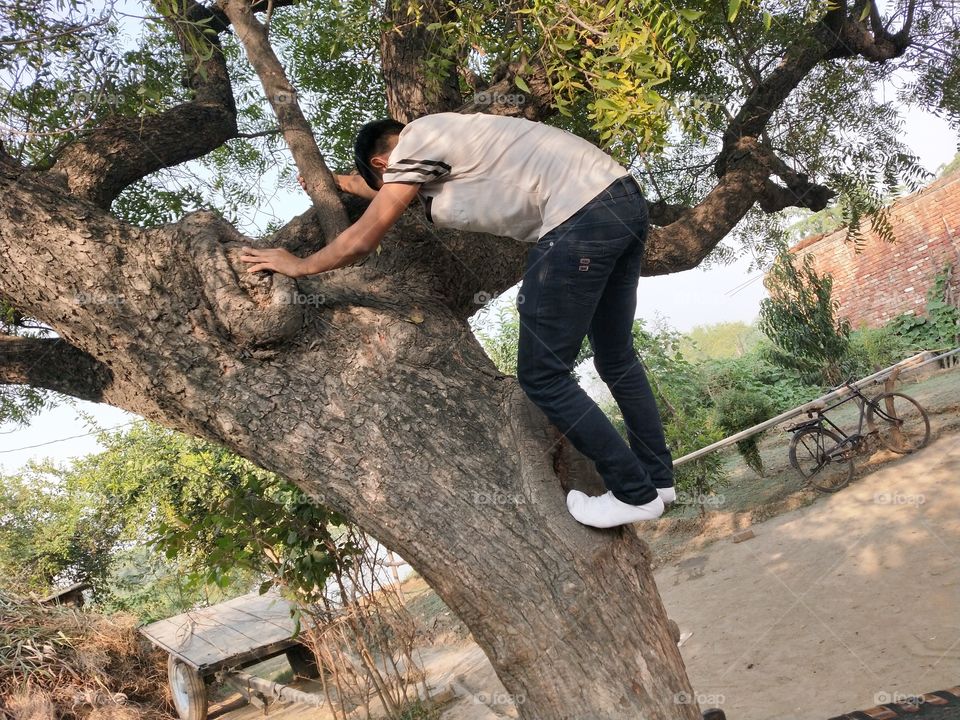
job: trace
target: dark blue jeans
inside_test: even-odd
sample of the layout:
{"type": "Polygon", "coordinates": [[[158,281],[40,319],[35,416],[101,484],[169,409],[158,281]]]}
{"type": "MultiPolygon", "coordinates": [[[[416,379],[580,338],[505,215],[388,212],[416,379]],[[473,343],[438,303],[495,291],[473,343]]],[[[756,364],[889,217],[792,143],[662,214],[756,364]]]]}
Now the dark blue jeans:
{"type": "Polygon", "coordinates": [[[518,301],[520,320],[518,379],[523,390],[580,452],[594,462],[608,489],[619,499],[630,504],[643,504],[656,499],[656,488],[673,486],[672,461],[651,387],[633,345],[632,332],[642,257],[648,229],[647,207],[639,187],[629,175],[612,183],[570,218],[542,237],[530,251],[518,301]],[[623,415],[629,440],[629,446],[599,407],[580,387],[572,371],[585,336],[589,338],[598,375],[608,386],[623,415]]]}

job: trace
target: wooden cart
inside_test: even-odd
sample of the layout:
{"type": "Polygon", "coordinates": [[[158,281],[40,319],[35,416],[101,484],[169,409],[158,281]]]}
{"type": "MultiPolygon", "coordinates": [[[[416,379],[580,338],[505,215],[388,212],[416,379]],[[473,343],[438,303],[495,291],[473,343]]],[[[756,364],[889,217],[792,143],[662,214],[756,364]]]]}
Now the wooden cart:
{"type": "Polygon", "coordinates": [[[324,702],[322,698],[240,672],[242,668],[285,653],[295,673],[304,677],[317,677],[317,669],[311,652],[296,637],[296,624],[291,613],[291,604],[275,593],[245,595],[223,603],[185,613],[144,626],[139,630],[146,638],[169,654],[168,665],[169,682],[175,707],[182,720],[206,720],[208,709],[207,684],[218,672],[257,706],[265,707],[271,697],[318,706],[324,702]]]}

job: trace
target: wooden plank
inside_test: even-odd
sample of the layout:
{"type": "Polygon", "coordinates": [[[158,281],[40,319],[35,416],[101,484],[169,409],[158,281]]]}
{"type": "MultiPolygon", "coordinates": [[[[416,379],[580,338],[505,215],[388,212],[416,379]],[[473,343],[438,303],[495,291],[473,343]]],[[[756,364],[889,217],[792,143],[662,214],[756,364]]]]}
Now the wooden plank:
{"type": "Polygon", "coordinates": [[[221,627],[230,629],[235,634],[246,638],[248,645],[266,644],[291,637],[295,630],[294,623],[287,617],[288,622],[284,625],[229,607],[223,607],[218,609],[216,620],[221,627]]]}
{"type": "Polygon", "coordinates": [[[212,606],[192,611],[150,624],[141,629],[142,633],[155,644],[202,672],[253,661],[268,654],[276,654],[297,643],[292,637],[296,626],[290,615],[291,604],[276,594],[250,594],[212,606]]]}
{"type": "Polygon", "coordinates": [[[202,675],[207,676],[224,669],[231,668],[242,668],[274,657],[285,653],[287,649],[299,644],[297,640],[288,639],[265,646],[261,646],[203,666],[198,669],[202,675]]]}
{"type": "MultiPolygon", "coordinates": [[[[246,652],[262,644],[256,637],[252,637],[223,624],[209,614],[196,612],[183,614],[154,624],[143,630],[143,634],[195,668],[200,669],[211,664],[227,659],[237,654],[246,652]]],[[[276,639],[272,637],[268,642],[276,639]]]]}

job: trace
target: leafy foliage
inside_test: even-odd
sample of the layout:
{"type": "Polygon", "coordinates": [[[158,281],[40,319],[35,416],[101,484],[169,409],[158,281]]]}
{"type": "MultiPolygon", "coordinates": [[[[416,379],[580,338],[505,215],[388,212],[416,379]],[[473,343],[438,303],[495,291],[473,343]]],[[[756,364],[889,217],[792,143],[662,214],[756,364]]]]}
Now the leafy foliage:
{"type": "Polygon", "coordinates": [[[947,265],[936,277],[927,295],[926,311],[924,316],[909,314],[900,315],[890,322],[889,327],[905,346],[916,351],[928,349],[951,349],[960,344],[960,296],[952,265],[947,265]]]}
{"type": "MultiPolygon", "coordinates": [[[[46,391],[23,385],[0,385],[0,425],[8,423],[16,425],[24,425],[39,412],[53,403],[53,394],[46,391]]],[[[0,298],[0,333],[10,336],[25,335],[43,335],[47,330],[39,324],[30,321],[6,301],[0,298]]]]}
{"type": "MultiPolygon", "coordinates": [[[[620,160],[645,174],[648,196],[684,205],[700,200],[716,180],[711,165],[731,116],[794,42],[808,37],[830,3],[787,0],[774,9],[753,0],[688,0],[678,7],[657,0],[592,2],[545,0],[505,3],[494,0],[441,3],[441,20],[430,25],[434,40],[423,65],[438,78],[455,67],[493,79],[516,67],[516,91],[526,92],[529,69],[535,59],[547,68],[559,114],[550,121],[601,143],[620,160]]],[[[22,161],[48,168],[64,145],[86,129],[116,116],[147,116],[189,98],[191,90],[182,86],[183,60],[171,32],[158,17],[133,18],[108,5],[78,1],[42,0],[28,5],[13,3],[0,10],[3,35],[13,40],[0,66],[11,82],[0,104],[5,145],[22,161]]],[[[874,89],[889,79],[895,65],[845,61],[817,66],[776,112],[763,141],[814,180],[831,182],[840,192],[837,206],[855,240],[866,218],[883,234],[890,230],[880,199],[919,180],[919,165],[902,144],[900,113],[904,104],[885,100],[874,89]]],[[[360,123],[386,113],[384,79],[380,69],[380,32],[402,32],[426,20],[421,0],[392,0],[394,24],[383,23],[383,4],[356,0],[311,0],[276,9],[270,16],[270,40],[288,72],[329,164],[340,172],[350,168],[352,138],[360,123]]],[[[116,209],[128,221],[152,226],[198,208],[214,208],[246,232],[260,233],[280,223],[274,189],[296,190],[294,166],[241,47],[229,33],[221,36],[238,106],[240,136],[205,157],[155,175],[125,191],[116,209]]],[[[956,17],[949,4],[924,2],[918,6],[913,31],[919,39],[902,62],[916,71],[916,87],[902,98],[953,117],[956,106],[956,17]],[[924,62],[933,53],[945,63],[924,62]]],[[[747,249],[761,252],[777,239],[779,220],[756,211],[732,239],[747,249]]],[[[720,246],[712,259],[724,261],[736,255],[732,246],[720,246]]],[[[464,79],[461,88],[467,98],[476,88],[464,79]]],[[[210,48],[196,47],[201,58],[210,48]]]]}
{"type": "MultiPolygon", "coordinates": [[[[819,388],[803,382],[797,373],[772,363],[768,358],[769,346],[760,344],[754,351],[742,357],[705,362],[703,367],[705,391],[714,404],[718,421],[727,435],[744,430],[810,400],[819,394],[819,388]]],[[[759,434],[737,444],[738,451],[751,468],[759,474],[764,474],[758,446],[763,435],[759,434]]]]}
{"type": "Polygon", "coordinates": [[[693,23],[704,14],[701,10],[669,8],[658,2],[614,0],[605,4],[579,1],[534,0],[529,6],[520,10],[518,14],[536,25],[542,45],[538,50],[552,82],[556,107],[560,113],[570,117],[581,102],[586,102],[587,117],[602,144],[609,145],[614,141],[632,145],[641,153],[664,146],[672,115],[686,117],[698,108],[697,102],[674,105],[655,88],[669,81],[673,68],[691,63],[688,52],[697,40],[693,23]]]}
{"type": "Polygon", "coordinates": [[[519,314],[514,304],[505,305],[498,303],[489,310],[485,309],[471,320],[471,324],[487,355],[498,369],[505,374],[515,376],[517,372],[517,359],[520,329],[519,314]]]}
{"type": "MultiPolygon", "coordinates": [[[[517,308],[514,303],[505,304],[496,300],[475,315],[471,320],[471,325],[486,353],[501,372],[508,375],[516,375],[520,328],[520,320],[517,308]]],[[[578,365],[591,356],[591,349],[585,338],[574,364],[578,365]]]]}
{"type": "Polygon", "coordinates": [[[805,378],[818,384],[837,385],[843,376],[843,362],[849,347],[850,323],[837,315],[838,305],[832,298],[832,278],[828,275],[820,276],[814,268],[812,255],[804,255],[799,268],[791,254],[783,252],[771,269],[765,281],[770,297],[761,302],[759,326],[774,345],[768,349],[769,357],[778,365],[799,371],[805,378]]]}
{"type": "Polygon", "coordinates": [[[953,173],[960,169],[960,153],[957,153],[952,159],[952,160],[941,167],[938,172],[938,177],[944,177],[953,173]]]}
{"type": "MultiPolygon", "coordinates": [[[[643,362],[659,406],[668,445],[674,457],[679,457],[724,438],[724,433],[708,403],[704,402],[703,378],[700,369],[688,360],[681,351],[681,337],[679,333],[665,328],[648,331],[641,320],[636,320],[633,329],[634,346],[643,362]]],[[[713,491],[725,481],[720,460],[715,453],[676,468],[675,481],[678,491],[683,491],[683,496],[698,497],[713,491]]]]}
{"type": "Polygon", "coordinates": [[[913,31],[915,51],[907,57],[906,68],[913,77],[913,81],[906,84],[899,96],[905,101],[920,104],[939,116],[946,118],[955,129],[960,129],[960,19],[957,15],[956,3],[944,2],[919,3],[913,31]]]}
{"type": "MultiPolygon", "coordinates": [[[[769,402],[769,410],[772,415],[778,414],[812,399],[821,390],[819,385],[804,383],[797,372],[788,371],[769,360],[769,343],[760,343],[754,352],[739,358],[709,361],[704,364],[704,384],[710,397],[719,397],[726,393],[762,394],[769,402]]],[[[743,425],[743,422],[730,422],[729,427],[743,425]]]]}
{"type": "Polygon", "coordinates": [[[5,385],[0,387],[0,424],[11,423],[17,425],[25,425],[44,408],[48,407],[51,401],[49,393],[28,386],[16,385],[5,385]]]}
{"type": "Polygon", "coordinates": [[[144,423],[128,431],[101,435],[106,451],[78,460],[72,467],[35,466],[20,474],[0,479],[0,496],[7,511],[0,521],[0,564],[7,578],[17,577],[21,585],[44,592],[53,581],[92,581],[103,605],[149,615],[188,607],[212,591],[216,594],[245,592],[255,580],[263,590],[276,584],[307,603],[316,599],[337,562],[350,563],[354,542],[341,538],[336,529],[344,520],[287,482],[210,443],[144,423]]]}
{"type": "Polygon", "coordinates": [[[898,334],[893,322],[879,328],[859,328],[850,333],[850,341],[845,366],[847,374],[863,377],[890,366],[917,352],[906,339],[898,334]]]}

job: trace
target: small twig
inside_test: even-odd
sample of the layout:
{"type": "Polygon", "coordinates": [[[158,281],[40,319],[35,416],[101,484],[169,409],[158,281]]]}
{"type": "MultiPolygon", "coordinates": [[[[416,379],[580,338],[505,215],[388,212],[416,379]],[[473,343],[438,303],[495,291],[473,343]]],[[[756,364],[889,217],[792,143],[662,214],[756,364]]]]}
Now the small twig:
{"type": "Polygon", "coordinates": [[[0,38],[0,45],[17,46],[37,42],[43,44],[49,43],[51,40],[103,25],[107,21],[108,17],[102,17],[86,25],[79,25],[71,27],[59,32],[47,35],[36,35],[20,39],[8,39],[0,38]]]}
{"type": "Polygon", "coordinates": [[[267,7],[265,14],[263,23],[264,27],[264,33],[267,34],[269,33],[270,25],[274,8],[274,0],[268,0],[267,7]]]}
{"type": "Polygon", "coordinates": [[[238,133],[234,138],[252,139],[280,134],[281,130],[280,128],[273,128],[271,129],[248,133],[238,133]]]}

